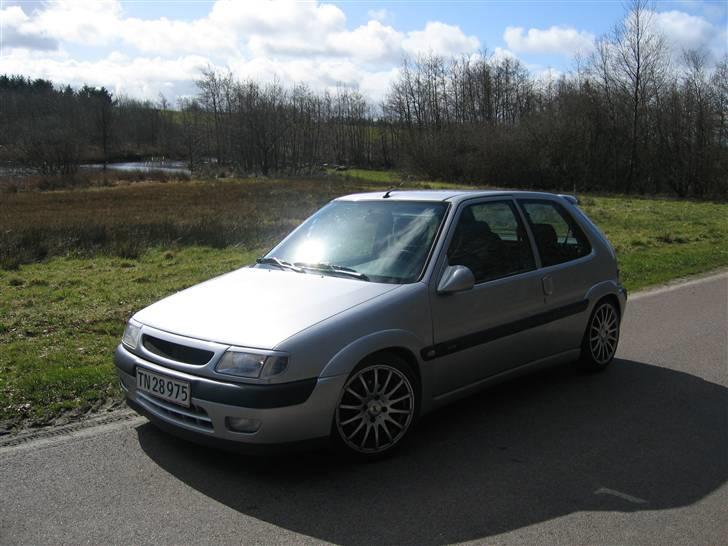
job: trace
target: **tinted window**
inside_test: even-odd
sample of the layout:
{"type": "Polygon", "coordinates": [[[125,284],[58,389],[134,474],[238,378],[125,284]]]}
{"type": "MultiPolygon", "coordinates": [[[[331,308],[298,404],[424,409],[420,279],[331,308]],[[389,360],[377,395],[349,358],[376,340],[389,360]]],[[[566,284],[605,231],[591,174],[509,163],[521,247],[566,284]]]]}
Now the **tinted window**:
{"type": "Polygon", "coordinates": [[[511,202],[504,201],[483,203],[467,206],[462,212],[448,250],[448,260],[450,265],[464,265],[471,269],[477,282],[490,280],[534,269],[535,265],[532,252],[522,224],[511,202]]]}
{"type": "Polygon", "coordinates": [[[587,255],[591,252],[591,246],[583,231],[564,208],[560,204],[549,201],[522,201],[521,203],[535,238],[543,266],[548,266],[566,262],[587,255]]]}

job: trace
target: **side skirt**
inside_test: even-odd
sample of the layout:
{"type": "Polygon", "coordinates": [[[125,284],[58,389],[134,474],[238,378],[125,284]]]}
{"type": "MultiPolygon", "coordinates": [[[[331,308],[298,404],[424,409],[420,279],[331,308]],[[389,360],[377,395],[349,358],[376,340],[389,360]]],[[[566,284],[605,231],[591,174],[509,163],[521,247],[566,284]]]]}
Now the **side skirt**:
{"type": "Polygon", "coordinates": [[[577,360],[579,358],[581,350],[577,348],[531,362],[513,369],[507,370],[481,380],[477,382],[439,395],[433,398],[431,404],[428,404],[428,411],[445,405],[468,396],[488,387],[516,378],[541,369],[577,360]]]}

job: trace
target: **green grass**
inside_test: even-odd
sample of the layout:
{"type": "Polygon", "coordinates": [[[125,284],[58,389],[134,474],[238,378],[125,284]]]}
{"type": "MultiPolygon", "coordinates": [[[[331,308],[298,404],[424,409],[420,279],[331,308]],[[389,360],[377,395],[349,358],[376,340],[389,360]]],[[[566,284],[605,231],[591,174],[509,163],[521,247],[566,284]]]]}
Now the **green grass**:
{"type": "MultiPolygon", "coordinates": [[[[331,176],[323,180],[244,180],[205,182],[154,183],[58,192],[23,192],[0,196],[0,252],[8,267],[0,271],[0,429],[51,422],[62,415],[77,415],[121,399],[112,364],[112,353],[122,333],[124,323],[133,312],[170,293],[253,261],[267,246],[332,197],[346,193],[383,188],[384,174],[370,173],[361,178],[331,176]]],[[[728,266],[728,205],[718,203],[612,196],[582,196],[583,208],[607,235],[617,250],[624,284],[632,291],[679,277],[728,266]]],[[[452,188],[456,185],[408,181],[403,188],[452,188]]]]}
{"type": "Polygon", "coordinates": [[[587,197],[582,198],[582,207],[589,216],[605,233],[617,252],[623,282],[629,290],[635,290],[682,277],[728,266],[728,205],[721,203],[639,198],[621,196],[607,197],[587,197]]]}
{"type": "Polygon", "coordinates": [[[93,258],[55,258],[45,263],[22,266],[19,271],[0,271],[0,428],[16,426],[24,422],[48,423],[68,409],[83,412],[97,408],[109,399],[120,399],[111,363],[113,350],[118,343],[126,321],[135,311],[164,296],[203,280],[252,262],[259,253],[227,249],[189,247],[175,250],[152,249],[136,260],[100,256],[93,258]]]}
{"type": "Polygon", "coordinates": [[[388,170],[349,169],[342,171],[337,171],[333,169],[327,169],[327,174],[341,177],[347,179],[351,179],[366,182],[371,182],[379,184],[386,184],[395,185],[400,183],[403,179],[403,174],[398,171],[388,170]]]}
{"type": "Polygon", "coordinates": [[[487,186],[477,186],[461,184],[450,182],[423,180],[417,178],[399,171],[389,170],[349,169],[342,171],[337,171],[333,169],[328,169],[326,173],[330,176],[336,176],[344,179],[362,182],[367,182],[381,186],[374,189],[386,189],[394,187],[399,187],[403,189],[472,189],[479,187],[485,188],[487,186]]]}

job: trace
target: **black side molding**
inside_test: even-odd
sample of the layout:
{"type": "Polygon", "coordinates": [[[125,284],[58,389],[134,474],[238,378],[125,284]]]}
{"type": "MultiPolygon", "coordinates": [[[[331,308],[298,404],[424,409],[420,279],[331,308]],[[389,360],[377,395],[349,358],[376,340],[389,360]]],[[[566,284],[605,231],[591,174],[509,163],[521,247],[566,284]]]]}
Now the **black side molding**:
{"type": "MultiPolygon", "coordinates": [[[[207,381],[190,379],[192,397],[203,400],[223,404],[256,409],[263,409],[276,408],[301,404],[307,400],[316,386],[317,378],[311,378],[287,383],[258,385],[246,384],[212,383],[207,381]]],[[[117,368],[129,375],[136,376],[136,358],[120,345],[116,350],[114,357],[114,362],[117,368]]]]}
{"type": "Polygon", "coordinates": [[[490,342],[525,330],[543,325],[585,311],[589,306],[589,300],[583,300],[578,302],[561,307],[523,319],[491,328],[439,343],[422,349],[421,355],[424,360],[430,360],[490,342]]]}

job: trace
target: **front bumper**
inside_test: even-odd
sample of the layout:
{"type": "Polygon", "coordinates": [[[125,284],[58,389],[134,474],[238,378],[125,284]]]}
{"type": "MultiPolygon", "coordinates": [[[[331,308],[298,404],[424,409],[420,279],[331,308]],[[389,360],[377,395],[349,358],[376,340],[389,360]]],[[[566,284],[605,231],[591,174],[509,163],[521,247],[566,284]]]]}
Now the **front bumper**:
{"type": "Polygon", "coordinates": [[[304,442],[329,436],[334,413],[346,376],[318,378],[290,383],[263,385],[243,385],[212,380],[168,368],[138,357],[120,345],[116,349],[114,360],[129,405],[164,429],[189,439],[214,445],[233,443],[266,446],[304,442]],[[191,408],[185,408],[136,390],[136,367],[140,365],[157,373],[191,383],[191,408]],[[247,433],[230,430],[227,418],[259,420],[261,426],[254,432],[247,433]]]}

